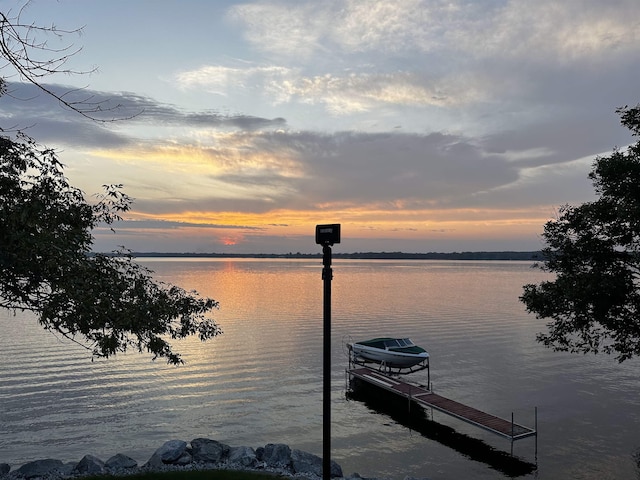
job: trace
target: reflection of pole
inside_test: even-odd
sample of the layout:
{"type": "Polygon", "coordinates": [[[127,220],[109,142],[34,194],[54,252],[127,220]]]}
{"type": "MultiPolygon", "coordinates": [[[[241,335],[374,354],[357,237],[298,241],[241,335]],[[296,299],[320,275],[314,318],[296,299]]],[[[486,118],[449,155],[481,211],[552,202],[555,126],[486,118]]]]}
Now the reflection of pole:
{"type": "Polygon", "coordinates": [[[331,259],[331,247],[328,245],[323,245],[323,266],[322,277],[324,286],[323,321],[323,400],[323,480],[329,480],[331,476],[330,460],[331,450],[330,431],[331,433],[331,406],[330,399],[331,377],[331,282],[332,278],[331,259]]]}

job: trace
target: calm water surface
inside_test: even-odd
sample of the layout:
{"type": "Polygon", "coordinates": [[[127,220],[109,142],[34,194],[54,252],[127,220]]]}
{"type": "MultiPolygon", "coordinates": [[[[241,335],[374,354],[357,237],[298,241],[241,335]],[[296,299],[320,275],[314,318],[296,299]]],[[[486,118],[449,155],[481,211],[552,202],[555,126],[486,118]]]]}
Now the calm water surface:
{"type": "MultiPolygon", "coordinates": [[[[32,318],[0,311],[0,461],[17,466],[37,458],[56,458],[71,462],[90,452],[104,460],[120,451],[143,463],[164,440],[209,437],[233,445],[259,446],[279,442],[322,455],[322,260],[164,259],[143,261],[159,278],[217,299],[222,307],[214,314],[225,334],[204,344],[193,338],[178,344],[188,364],[174,368],[135,353],[92,363],[86,351],[43,331],[32,318]]],[[[541,281],[545,276],[525,262],[367,261],[336,260],[333,266],[332,458],[341,464],[345,473],[400,479],[407,475],[437,479],[502,479],[504,475],[408,428],[358,402],[346,399],[346,338],[363,339],[381,335],[408,336],[428,349],[432,357],[431,379],[436,392],[494,414],[534,426],[534,407],[538,406],[538,455],[533,438],[515,442],[515,454],[538,465],[537,472],[524,478],[627,479],[640,478],[640,385],[638,360],[619,365],[613,358],[560,354],[545,349],[535,342],[535,335],[545,324],[526,314],[518,299],[523,284],[541,281]]],[[[510,442],[436,412],[433,419],[508,452],[510,442]]],[[[425,381],[425,373],[416,373],[414,380],[425,381]]]]}

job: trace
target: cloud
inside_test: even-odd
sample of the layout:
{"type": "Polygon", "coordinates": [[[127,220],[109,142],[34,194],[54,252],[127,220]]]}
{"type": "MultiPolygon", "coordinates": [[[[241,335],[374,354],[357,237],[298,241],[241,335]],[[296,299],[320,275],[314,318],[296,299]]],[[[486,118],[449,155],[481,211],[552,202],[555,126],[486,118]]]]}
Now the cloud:
{"type": "Polygon", "coordinates": [[[638,40],[637,24],[628,20],[637,16],[637,5],[631,0],[616,1],[603,3],[596,0],[586,1],[571,0],[563,2],[554,2],[550,0],[531,2],[521,0],[508,2],[503,6],[494,10],[492,18],[474,22],[476,27],[455,34],[462,48],[477,55],[486,56],[504,55],[508,57],[530,58],[534,60],[565,62],[604,60],[612,55],[622,55],[635,51],[638,40]]]}
{"type": "Polygon", "coordinates": [[[245,36],[254,47],[274,54],[306,58],[322,54],[328,50],[346,53],[371,52],[386,55],[405,55],[410,52],[428,53],[443,50],[460,55],[487,56],[513,56],[546,57],[551,53],[561,61],[634,50],[638,40],[637,25],[628,20],[637,17],[637,6],[635,0],[621,0],[609,2],[568,0],[563,2],[544,0],[533,2],[526,0],[471,2],[464,1],[438,2],[427,0],[409,0],[399,3],[348,1],[305,1],[292,3],[279,1],[236,5],[229,9],[229,18],[245,27],[245,36]]]}
{"type": "Polygon", "coordinates": [[[304,59],[319,56],[330,51],[339,51],[344,53],[365,52],[391,53],[419,49],[427,51],[439,44],[443,26],[454,20],[457,6],[416,0],[409,0],[400,4],[385,2],[336,1],[316,2],[309,1],[292,3],[279,2],[251,3],[230,7],[228,15],[230,19],[244,26],[246,39],[255,47],[275,55],[304,59]]]}
{"type": "Polygon", "coordinates": [[[389,106],[418,108],[431,107],[453,107],[481,101],[484,96],[480,74],[472,81],[463,74],[439,79],[420,72],[403,71],[387,73],[364,72],[340,74],[326,73],[322,75],[306,76],[296,69],[277,67],[249,67],[245,69],[220,66],[207,66],[194,70],[182,72],[176,75],[176,81],[183,89],[200,89],[226,97],[241,93],[261,96],[274,106],[286,103],[311,104],[322,104],[330,114],[345,115],[354,113],[371,111],[389,106]]]}
{"type": "Polygon", "coordinates": [[[100,110],[92,115],[99,121],[92,121],[62,106],[57,99],[31,84],[8,83],[8,94],[0,97],[0,106],[2,114],[2,129],[7,130],[23,129],[43,143],[51,142],[64,145],[95,147],[126,147],[136,144],[135,135],[126,132],[145,127],[183,127],[237,130],[249,131],[264,128],[284,128],[287,122],[282,118],[267,119],[248,115],[225,115],[213,111],[197,112],[186,112],[174,106],[158,102],[150,97],[128,92],[103,92],[85,88],[81,89],[57,84],[42,84],[45,88],[68,101],[90,109],[94,106],[100,106],[100,110]]]}
{"type": "Polygon", "coordinates": [[[211,93],[218,94],[226,96],[231,86],[242,89],[247,89],[252,88],[254,84],[268,85],[273,82],[281,82],[292,76],[293,72],[290,68],[271,66],[273,67],[250,66],[244,65],[245,68],[224,66],[204,66],[194,70],[186,71],[176,74],[175,78],[180,88],[195,88],[204,87],[211,93]]]}
{"type": "Polygon", "coordinates": [[[201,229],[233,229],[254,230],[258,231],[263,229],[258,227],[247,225],[222,224],[208,223],[198,223],[182,221],[154,220],[145,220],[123,219],[108,226],[104,225],[99,228],[109,230],[112,228],[122,233],[129,231],[148,230],[173,230],[190,228],[201,229]]]}
{"type": "MultiPolygon", "coordinates": [[[[85,155],[104,172],[117,172],[117,183],[124,183],[137,199],[135,204],[136,214],[186,220],[195,223],[212,223],[213,212],[229,212],[229,222],[235,225],[231,212],[247,216],[247,226],[255,220],[255,215],[287,210],[301,212],[339,210],[353,213],[368,209],[382,216],[398,212],[418,212],[482,208],[487,210],[503,208],[506,203],[514,208],[582,201],[588,193],[586,178],[588,163],[578,160],[607,151],[616,144],[623,145],[631,139],[618,127],[613,111],[610,118],[584,116],[578,121],[568,113],[550,120],[513,125],[511,129],[480,136],[450,132],[406,132],[395,130],[382,132],[346,131],[325,132],[289,129],[283,118],[269,119],[245,115],[226,116],[210,112],[186,112],[139,95],[88,91],[96,99],[115,99],[129,109],[144,108],[143,113],[131,120],[106,126],[74,117],[70,112],[60,113],[56,103],[38,102],[39,117],[30,103],[11,99],[3,105],[8,119],[25,123],[34,122],[42,134],[37,140],[85,150],[85,155]]],[[[98,169],[83,174],[102,179],[98,169]]],[[[353,98],[359,89],[354,87],[353,98]]]]}
{"type": "Polygon", "coordinates": [[[582,159],[600,143],[582,141],[582,137],[598,137],[578,128],[556,132],[553,125],[542,125],[524,132],[476,138],[461,135],[440,133],[420,134],[395,132],[375,133],[353,132],[322,133],[307,131],[269,131],[210,133],[208,143],[189,143],[184,139],[178,144],[154,141],[152,145],[140,144],[134,149],[109,150],[103,153],[105,158],[134,158],[142,171],[128,169],[128,184],[137,191],[145,192],[144,197],[136,202],[136,210],[154,215],[172,215],[205,219],[211,212],[236,212],[247,216],[279,211],[341,210],[346,211],[372,210],[378,213],[485,208],[500,209],[507,204],[511,207],[580,201],[585,198],[589,164],[582,159]],[[145,186],[145,182],[152,182],[153,190],[145,186]]]}
{"type": "Polygon", "coordinates": [[[307,58],[318,51],[323,49],[322,44],[327,27],[333,20],[326,6],[331,7],[333,2],[329,2],[319,9],[317,4],[306,2],[296,2],[295,4],[273,3],[250,3],[231,6],[227,14],[230,20],[251,28],[245,29],[245,35],[250,43],[258,48],[290,56],[307,58]]]}
{"type": "Polygon", "coordinates": [[[640,40],[640,17],[635,0],[621,0],[610,2],[568,0],[564,2],[519,0],[482,2],[409,0],[402,3],[346,1],[263,2],[234,5],[229,10],[229,17],[240,26],[252,47],[265,53],[272,62],[270,66],[245,68],[206,67],[189,72],[226,94],[235,87],[256,89],[272,100],[272,104],[293,103],[324,106],[327,113],[334,116],[378,110],[389,114],[389,108],[395,108],[395,118],[410,109],[436,116],[443,108],[478,115],[495,115],[496,106],[507,113],[539,118],[576,102],[618,106],[636,93],[623,79],[640,76],[637,45],[640,40]],[[584,99],[585,93],[602,90],[597,98],[584,99]],[[228,72],[211,75],[206,81],[206,72],[228,72]]]}

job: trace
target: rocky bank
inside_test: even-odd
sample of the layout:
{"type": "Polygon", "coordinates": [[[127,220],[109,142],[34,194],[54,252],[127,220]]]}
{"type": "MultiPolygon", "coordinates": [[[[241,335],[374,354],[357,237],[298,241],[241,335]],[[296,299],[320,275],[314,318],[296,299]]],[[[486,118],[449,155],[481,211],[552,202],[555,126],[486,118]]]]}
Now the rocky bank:
{"type": "MultiPolygon", "coordinates": [[[[245,446],[233,447],[215,440],[204,438],[197,438],[188,443],[182,440],[170,440],[157,449],[145,464],[140,466],[134,459],[120,453],[104,461],[93,455],[86,455],[78,462],[65,462],[55,459],[45,459],[33,461],[12,470],[10,465],[0,462],[0,480],[36,479],[51,480],[72,479],[90,475],[107,474],[121,476],[147,471],[227,469],[232,470],[249,470],[270,472],[284,476],[318,479],[322,477],[322,459],[315,455],[296,449],[291,449],[287,444],[268,444],[263,447],[254,448],[245,446]]],[[[341,466],[331,461],[331,478],[344,478],[341,466]]],[[[348,478],[357,479],[361,476],[355,473],[348,478]]],[[[408,476],[405,480],[415,480],[408,476]]]]}

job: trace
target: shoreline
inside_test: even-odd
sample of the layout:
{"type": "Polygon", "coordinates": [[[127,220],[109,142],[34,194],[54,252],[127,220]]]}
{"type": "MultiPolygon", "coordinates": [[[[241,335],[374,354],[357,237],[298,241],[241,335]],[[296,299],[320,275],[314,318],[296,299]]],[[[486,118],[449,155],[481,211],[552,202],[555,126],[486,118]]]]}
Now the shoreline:
{"type": "MultiPolygon", "coordinates": [[[[258,473],[271,473],[282,476],[315,480],[322,478],[323,466],[322,458],[310,453],[295,449],[285,444],[268,444],[263,447],[254,448],[245,446],[233,447],[219,441],[205,438],[198,438],[188,442],[181,440],[169,440],[156,450],[145,464],[139,466],[136,460],[120,452],[104,461],[93,455],[87,454],[78,462],[65,462],[49,458],[32,461],[13,469],[7,463],[0,463],[0,480],[36,479],[59,480],[98,475],[126,476],[144,472],[214,470],[252,471],[258,473]]],[[[358,479],[363,478],[356,472],[344,478],[341,466],[331,460],[331,478],[341,478],[358,479]]]]}
{"type": "MultiPolygon", "coordinates": [[[[463,252],[439,253],[438,252],[416,253],[392,252],[378,252],[332,253],[333,259],[376,260],[462,260],[491,261],[527,261],[540,262],[545,259],[540,251],[482,251],[472,252],[463,252]]],[[[288,253],[284,254],[238,253],[205,253],[183,252],[130,252],[126,253],[116,252],[94,252],[89,255],[124,256],[130,256],[134,258],[202,258],[275,259],[322,259],[323,253],[288,253]]]]}

